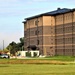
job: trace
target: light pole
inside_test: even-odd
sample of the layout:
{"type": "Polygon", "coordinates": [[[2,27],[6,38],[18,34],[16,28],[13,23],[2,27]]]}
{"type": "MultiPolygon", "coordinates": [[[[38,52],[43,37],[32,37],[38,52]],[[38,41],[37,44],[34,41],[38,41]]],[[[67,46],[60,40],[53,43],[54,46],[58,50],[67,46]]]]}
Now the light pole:
{"type": "Polygon", "coordinates": [[[3,41],[3,51],[4,49],[4,39],[3,41]]]}

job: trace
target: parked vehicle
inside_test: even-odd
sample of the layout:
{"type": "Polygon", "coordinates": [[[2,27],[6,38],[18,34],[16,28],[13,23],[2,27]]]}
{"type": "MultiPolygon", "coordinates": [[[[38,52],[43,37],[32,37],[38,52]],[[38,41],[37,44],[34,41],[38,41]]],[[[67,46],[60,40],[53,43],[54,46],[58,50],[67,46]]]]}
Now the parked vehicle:
{"type": "Polygon", "coordinates": [[[6,54],[2,54],[1,53],[0,58],[8,58],[10,57],[6,54]]]}

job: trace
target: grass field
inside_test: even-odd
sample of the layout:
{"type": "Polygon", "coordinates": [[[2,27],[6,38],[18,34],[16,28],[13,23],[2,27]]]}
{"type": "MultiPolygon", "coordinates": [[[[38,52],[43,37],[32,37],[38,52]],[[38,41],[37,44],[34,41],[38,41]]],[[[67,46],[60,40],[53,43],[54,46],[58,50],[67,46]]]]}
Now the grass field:
{"type": "Polygon", "coordinates": [[[32,64],[0,64],[0,75],[75,75],[75,65],[55,65],[43,64],[45,65],[37,64],[39,65],[34,64],[30,65],[32,64]]]}
{"type": "Polygon", "coordinates": [[[33,58],[19,59],[0,59],[0,75],[75,75],[75,57],[67,56],[54,56],[54,57],[40,58],[33,58]]]}
{"type": "Polygon", "coordinates": [[[18,59],[0,59],[0,64],[71,64],[69,63],[74,64],[75,64],[75,57],[73,56],[52,56],[54,57],[50,57],[40,58],[32,58],[18,59]]]}

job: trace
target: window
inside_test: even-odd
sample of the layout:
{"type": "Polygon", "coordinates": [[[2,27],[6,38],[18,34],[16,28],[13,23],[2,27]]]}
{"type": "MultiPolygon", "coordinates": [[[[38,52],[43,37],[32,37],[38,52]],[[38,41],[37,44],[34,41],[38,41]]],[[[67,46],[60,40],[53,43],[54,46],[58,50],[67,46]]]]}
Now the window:
{"type": "Polygon", "coordinates": [[[53,44],[52,42],[51,44],[53,44]]]}
{"type": "Polygon", "coordinates": [[[53,50],[50,51],[53,52],[53,50]]]}
{"type": "Polygon", "coordinates": [[[34,35],[34,31],[30,31],[32,35],[33,33],[34,35]]]}
{"type": "Polygon", "coordinates": [[[27,42],[25,41],[24,43],[26,47],[27,43],[27,42]]]}
{"type": "Polygon", "coordinates": [[[54,40],[52,39],[51,39],[52,41],[54,40]]]}
{"type": "Polygon", "coordinates": [[[39,31],[37,29],[35,32],[35,35],[38,35],[39,33],[39,31]]]}
{"type": "Polygon", "coordinates": [[[32,43],[30,44],[34,44],[34,40],[29,41],[32,43]]]}
{"type": "Polygon", "coordinates": [[[39,40],[37,40],[37,45],[39,45],[39,40]]]}
{"type": "Polygon", "coordinates": [[[25,36],[26,38],[26,33],[24,34],[25,36]]]}
{"type": "Polygon", "coordinates": [[[38,22],[40,21],[36,20],[35,23],[35,25],[38,25],[38,22]]]}
{"type": "Polygon", "coordinates": [[[35,31],[35,35],[37,35],[37,31],[35,31]]]}
{"type": "Polygon", "coordinates": [[[68,17],[69,16],[66,16],[66,21],[68,17]]]}
{"type": "Polygon", "coordinates": [[[53,47],[50,47],[51,50],[53,47]]]}
{"type": "Polygon", "coordinates": [[[24,31],[24,35],[26,38],[26,31],[24,31]]]}
{"type": "Polygon", "coordinates": [[[53,33],[53,31],[50,32],[53,33]]]}
{"type": "Polygon", "coordinates": [[[53,27],[50,28],[53,29],[53,27]]]}

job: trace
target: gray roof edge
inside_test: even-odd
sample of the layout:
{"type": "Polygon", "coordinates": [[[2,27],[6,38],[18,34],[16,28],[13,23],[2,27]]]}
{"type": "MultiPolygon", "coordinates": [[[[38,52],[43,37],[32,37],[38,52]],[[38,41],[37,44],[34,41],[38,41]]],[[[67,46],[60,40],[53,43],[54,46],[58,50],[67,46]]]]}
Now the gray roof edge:
{"type": "Polygon", "coordinates": [[[35,15],[36,16],[28,17],[28,18],[25,18],[25,20],[29,20],[34,18],[37,18],[42,16],[54,16],[54,15],[58,15],[58,14],[64,14],[69,12],[72,12],[75,11],[75,8],[74,9],[68,9],[68,8],[58,9],[54,11],[48,12],[42,14],[39,14],[39,15],[35,15]],[[61,12],[59,13],[59,11],[61,11],[64,10],[64,12],[61,12]],[[55,11],[56,13],[54,13],[55,11]],[[54,13],[54,14],[53,13],[54,13]]]}
{"type": "Polygon", "coordinates": [[[47,14],[43,13],[43,14],[36,15],[31,17],[25,18],[25,20],[29,20],[35,18],[37,18],[43,16],[49,16],[49,14],[47,14]]]}

